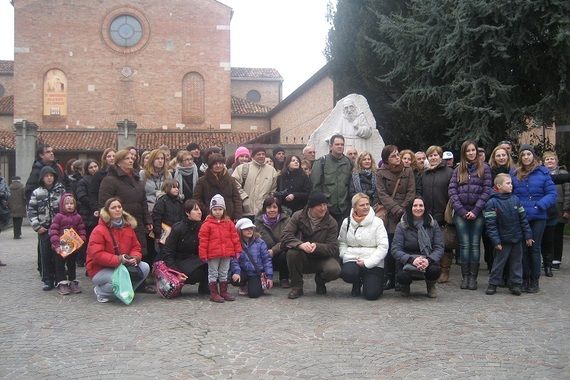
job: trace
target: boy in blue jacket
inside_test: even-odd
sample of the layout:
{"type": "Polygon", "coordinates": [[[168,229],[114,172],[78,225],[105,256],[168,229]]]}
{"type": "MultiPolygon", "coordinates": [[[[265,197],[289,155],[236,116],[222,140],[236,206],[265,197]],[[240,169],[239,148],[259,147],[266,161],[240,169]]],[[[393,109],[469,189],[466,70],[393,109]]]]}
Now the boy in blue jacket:
{"type": "Polygon", "coordinates": [[[510,266],[509,276],[510,292],[517,296],[521,294],[522,274],[522,247],[521,243],[524,236],[527,246],[533,246],[532,233],[523,207],[518,197],[512,194],[512,180],[509,174],[501,173],[496,176],[494,182],[496,192],[492,194],[485,207],[484,216],[488,235],[492,242],[496,252],[486,294],[491,295],[496,294],[496,289],[502,282],[503,271],[507,261],[510,266]]]}
{"type": "Polygon", "coordinates": [[[231,258],[230,268],[232,284],[240,287],[239,295],[247,295],[251,298],[257,298],[263,294],[263,288],[270,289],[273,285],[273,270],[272,259],[270,255],[266,243],[254,231],[255,226],[249,218],[242,218],[236,222],[236,228],[240,237],[243,250],[238,258],[231,258]]]}

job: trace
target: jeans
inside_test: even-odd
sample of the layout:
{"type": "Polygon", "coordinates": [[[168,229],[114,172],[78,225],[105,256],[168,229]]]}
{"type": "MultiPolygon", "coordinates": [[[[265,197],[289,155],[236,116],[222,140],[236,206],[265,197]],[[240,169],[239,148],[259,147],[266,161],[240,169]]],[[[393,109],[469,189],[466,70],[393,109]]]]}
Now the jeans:
{"type": "Polygon", "coordinates": [[[384,269],[379,267],[369,268],[359,266],[354,262],[347,262],[342,264],[341,273],[341,277],[345,282],[357,285],[362,285],[362,293],[365,299],[370,300],[376,300],[382,295],[384,286],[384,269]]]}
{"type": "Polygon", "coordinates": [[[537,279],[540,277],[541,269],[541,245],[544,231],[546,224],[546,220],[534,220],[529,222],[532,233],[532,239],[535,241],[531,247],[525,247],[525,250],[523,254],[523,278],[532,278],[537,279]]]}
{"type": "MultiPolygon", "coordinates": [[[[114,293],[112,287],[112,278],[115,268],[104,268],[97,272],[92,279],[93,283],[95,286],[97,295],[105,297],[114,297],[114,293]]],[[[135,289],[144,282],[150,271],[150,268],[148,264],[142,261],[138,264],[143,274],[143,279],[136,283],[133,283],[133,289],[135,289]]]]}
{"type": "Polygon", "coordinates": [[[484,219],[482,215],[479,215],[475,220],[467,220],[456,214],[453,219],[456,227],[459,244],[459,256],[462,264],[479,263],[480,259],[480,241],[484,225],[484,219]]]}
{"type": "Polygon", "coordinates": [[[509,278],[508,283],[512,285],[520,285],[522,282],[522,242],[508,244],[502,243],[502,251],[496,251],[491,273],[489,277],[489,284],[499,286],[503,283],[505,268],[509,264],[509,278]]]}

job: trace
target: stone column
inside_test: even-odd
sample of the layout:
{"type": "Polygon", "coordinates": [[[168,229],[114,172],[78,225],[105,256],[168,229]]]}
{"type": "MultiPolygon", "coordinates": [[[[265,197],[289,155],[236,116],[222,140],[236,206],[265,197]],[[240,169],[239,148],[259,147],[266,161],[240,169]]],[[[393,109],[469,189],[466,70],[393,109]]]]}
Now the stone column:
{"type": "Polygon", "coordinates": [[[16,161],[15,170],[16,168],[15,174],[21,177],[21,182],[25,184],[31,171],[32,166],[35,160],[36,152],[37,133],[38,127],[35,123],[24,120],[20,122],[14,123],[14,127],[16,136],[15,153],[16,161]]]}
{"type": "Polygon", "coordinates": [[[125,119],[125,120],[117,122],[118,133],[117,138],[117,149],[120,150],[125,148],[129,146],[136,146],[136,131],[137,125],[135,122],[125,119]]]}

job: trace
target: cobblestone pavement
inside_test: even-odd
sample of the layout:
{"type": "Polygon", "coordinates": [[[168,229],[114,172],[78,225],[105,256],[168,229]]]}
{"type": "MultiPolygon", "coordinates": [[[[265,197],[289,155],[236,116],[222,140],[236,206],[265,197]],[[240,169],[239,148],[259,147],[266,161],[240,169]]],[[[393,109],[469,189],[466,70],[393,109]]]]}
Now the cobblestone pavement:
{"type": "MultiPolygon", "coordinates": [[[[96,302],[90,282],[79,270],[83,294],[61,297],[55,291],[43,292],[36,268],[36,238],[32,230],[26,227],[23,240],[11,240],[11,230],[0,233],[0,259],[9,266],[0,268],[0,377],[12,379],[117,378],[221,378],[258,379],[312,378],[443,379],[473,378],[486,379],[570,379],[569,359],[570,345],[570,307],[568,303],[570,263],[551,278],[541,277],[541,292],[535,295],[512,296],[503,288],[494,296],[484,295],[487,276],[481,271],[479,291],[459,290],[459,266],[453,266],[451,283],[439,287],[439,299],[427,299],[423,283],[413,283],[411,299],[403,299],[392,290],[377,301],[350,298],[350,285],[339,280],[329,284],[327,297],[314,295],[315,283],[307,276],[305,296],[293,301],[286,298],[287,290],[278,288],[256,300],[241,297],[234,303],[213,304],[204,296],[198,296],[196,286],[186,286],[181,297],[173,300],[164,300],[153,294],[137,294],[134,303],[128,307],[118,303],[100,304],[96,302]]],[[[566,240],[565,257],[570,258],[570,240],[566,240]]]]}

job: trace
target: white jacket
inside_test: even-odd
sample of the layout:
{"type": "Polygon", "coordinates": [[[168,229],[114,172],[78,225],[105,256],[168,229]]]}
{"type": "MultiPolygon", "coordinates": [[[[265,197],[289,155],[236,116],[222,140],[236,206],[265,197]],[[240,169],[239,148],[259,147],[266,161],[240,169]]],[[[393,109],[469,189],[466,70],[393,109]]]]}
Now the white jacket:
{"type": "Polygon", "coordinates": [[[384,267],[384,259],[388,253],[389,245],[387,233],[382,220],[375,216],[373,209],[370,209],[370,212],[360,224],[355,221],[352,217],[352,209],[350,218],[345,218],[342,224],[338,238],[339,244],[340,256],[344,263],[349,262],[353,262],[359,259],[363,260],[366,268],[384,267]],[[347,229],[348,220],[350,220],[350,224],[347,229]]]}

